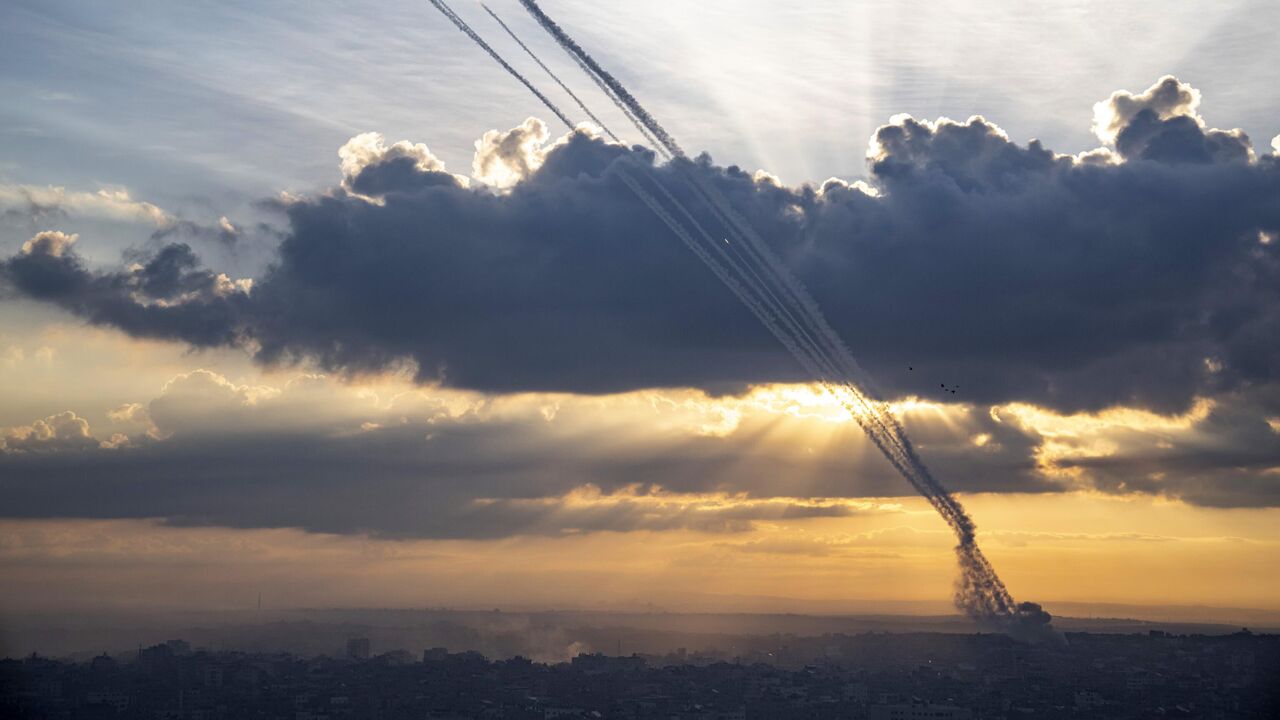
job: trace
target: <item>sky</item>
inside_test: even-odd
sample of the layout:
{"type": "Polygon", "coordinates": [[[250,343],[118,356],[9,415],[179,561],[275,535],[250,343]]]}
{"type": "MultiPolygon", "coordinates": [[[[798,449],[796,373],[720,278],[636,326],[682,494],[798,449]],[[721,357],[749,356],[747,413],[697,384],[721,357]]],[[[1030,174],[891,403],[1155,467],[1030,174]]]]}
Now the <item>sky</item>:
{"type": "MultiPolygon", "coordinates": [[[[491,5],[624,142],[589,124],[569,129],[425,2],[103,3],[17,0],[0,5],[0,620],[33,611],[116,608],[217,609],[331,606],[949,611],[955,566],[950,530],[874,448],[851,413],[822,392],[765,329],[618,179],[619,168],[642,167],[692,205],[688,190],[515,0],[491,5]]],[[[1016,598],[1041,601],[1279,608],[1280,492],[1280,99],[1276,3],[1033,3],[995,12],[987,3],[546,2],[541,5],[652,112],[816,299],[940,480],[956,492],[978,524],[978,539],[1016,598]]],[[[473,2],[455,9],[563,109],[577,108],[473,2]]]]}

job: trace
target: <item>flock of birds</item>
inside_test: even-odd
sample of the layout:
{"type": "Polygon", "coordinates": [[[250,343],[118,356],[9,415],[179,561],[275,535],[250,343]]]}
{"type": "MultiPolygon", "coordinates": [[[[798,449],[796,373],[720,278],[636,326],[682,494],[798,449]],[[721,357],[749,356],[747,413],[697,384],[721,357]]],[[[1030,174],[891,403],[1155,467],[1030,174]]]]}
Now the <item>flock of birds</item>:
{"type": "MultiPolygon", "coordinates": [[[[940,386],[944,392],[948,392],[952,394],[956,394],[960,386],[956,385],[949,388],[945,383],[940,383],[940,386]]],[[[914,371],[914,366],[908,366],[907,369],[910,373],[914,371]]]]}

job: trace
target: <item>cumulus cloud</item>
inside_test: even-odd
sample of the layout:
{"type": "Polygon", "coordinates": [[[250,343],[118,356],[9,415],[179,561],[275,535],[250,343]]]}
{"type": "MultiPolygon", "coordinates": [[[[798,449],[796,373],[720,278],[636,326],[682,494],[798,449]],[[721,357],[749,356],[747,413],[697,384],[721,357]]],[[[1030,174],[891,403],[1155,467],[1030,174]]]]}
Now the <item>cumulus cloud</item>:
{"type": "Polygon", "coordinates": [[[21,254],[28,256],[35,254],[44,255],[55,258],[61,258],[64,254],[79,238],[78,234],[68,234],[58,231],[43,231],[24,242],[21,248],[21,254]]]}
{"type": "Polygon", "coordinates": [[[433,155],[425,144],[400,141],[388,146],[383,135],[376,132],[366,132],[353,137],[338,150],[342,175],[342,187],[350,193],[368,198],[381,195],[388,191],[410,185],[424,187],[434,185],[466,185],[466,179],[448,174],[443,161],[433,155]]]}
{"type": "MultiPolygon", "coordinates": [[[[1072,412],[1128,404],[1170,413],[1186,409],[1195,397],[1273,382],[1280,371],[1280,247],[1257,240],[1280,231],[1280,160],[1254,156],[1241,132],[1206,129],[1196,113],[1200,96],[1185,84],[1167,77],[1142,94],[1118,93],[1105,102],[1099,126],[1116,148],[1075,156],[1054,152],[1035,140],[1022,146],[987,119],[924,121],[901,115],[877,130],[871,144],[869,183],[790,187],[700,158],[696,168],[741,210],[817,297],[832,323],[891,396],[941,397],[940,383],[960,384],[967,400],[984,403],[1023,401],[1072,412]]],[[[510,131],[490,133],[477,145],[476,176],[503,189],[468,187],[421,144],[388,142],[376,133],[359,135],[342,148],[342,188],[285,205],[291,227],[270,270],[240,290],[201,267],[188,247],[162,248],[136,270],[89,270],[74,252],[15,255],[2,273],[23,294],[53,302],[95,323],[202,346],[238,344],[266,365],[306,361],[329,371],[360,374],[412,365],[419,381],[496,392],[539,390],[600,393],[651,387],[695,386],[717,392],[802,378],[789,356],[615,177],[618,163],[657,175],[698,214],[705,211],[674,168],[580,128],[549,145],[542,123],[531,120],[510,131]]]]}
{"type": "Polygon", "coordinates": [[[475,144],[475,153],[473,159],[473,177],[486,184],[498,188],[508,188],[529,177],[541,166],[547,151],[544,146],[550,135],[547,125],[539,119],[530,117],[519,126],[505,132],[494,130],[487,131],[475,144]]]}
{"type": "Polygon", "coordinates": [[[1142,111],[1151,111],[1157,120],[1163,121],[1175,117],[1189,117],[1202,124],[1197,112],[1202,97],[1198,90],[1172,76],[1164,76],[1142,93],[1136,94],[1122,90],[1114,92],[1108,99],[1096,103],[1094,107],[1094,133],[1103,143],[1113,144],[1122,130],[1142,111]]]}
{"type": "Polygon", "coordinates": [[[99,443],[91,433],[88,422],[71,411],[66,411],[33,422],[29,425],[8,428],[0,432],[0,452],[9,453],[31,453],[73,450],[82,450],[99,447],[99,443]]]}
{"type": "Polygon", "coordinates": [[[1206,129],[1205,120],[1197,113],[1202,95],[1193,86],[1166,75],[1141,94],[1119,91],[1094,106],[1094,132],[1103,142],[1116,147],[1125,158],[1141,158],[1175,162],[1247,161],[1252,155],[1252,148],[1248,138],[1241,130],[1206,129]]]}
{"type": "Polygon", "coordinates": [[[425,144],[401,141],[388,146],[383,135],[376,132],[366,132],[353,137],[338,150],[344,179],[354,179],[365,169],[371,166],[402,159],[410,160],[417,171],[425,173],[443,171],[444,163],[433,155],[425,144]]]}
{"type": "Polygon", "coordinates": [[[149,415],[145,406],[140,403],[127,403],[112,410],[107,413],[109,419],[116,422],[127,423],[150,423],[149,415]]]}

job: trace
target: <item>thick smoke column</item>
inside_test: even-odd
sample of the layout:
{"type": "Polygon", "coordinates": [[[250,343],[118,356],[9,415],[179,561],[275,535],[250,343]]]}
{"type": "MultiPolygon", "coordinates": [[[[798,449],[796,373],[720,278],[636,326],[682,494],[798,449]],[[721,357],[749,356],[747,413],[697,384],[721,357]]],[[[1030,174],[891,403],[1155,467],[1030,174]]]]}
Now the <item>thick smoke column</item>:
{"type": "MultiPolygon", "coordinates": [[[[1029,640],[1059,638],[1048,623],[1050,616],[1033,603],[1016,604],[975,541],[975,525],[962,506],[930,472],[869,377],[825,319],[815,301],[755,231],[716,188],[700,176],[677,143],[617,80],[604,70],[531,0],[520,2],[662,154],[673,160],[671,165],[730,237],[712,235],[653,173],[642,172],[655,192],[651,192],[625,165],[617,167],[617,175],[744,304],[826,391],[843,404],[885,457],[940,514],[957,535],[956,553],[961,572],[956,585],[956,604],[972,618],[1029,640]]],[[[432,2],[527,87],[533,88],[441,2],[432,2]]],[[[565,85],[488,7],[484,8],[561,87],[565,85]]],[[[534,94],[571,128],[572,124],[536,89],[534,94]]],[[[578,97],[569,91],[585,112],[594,117],[578,97]]]]}

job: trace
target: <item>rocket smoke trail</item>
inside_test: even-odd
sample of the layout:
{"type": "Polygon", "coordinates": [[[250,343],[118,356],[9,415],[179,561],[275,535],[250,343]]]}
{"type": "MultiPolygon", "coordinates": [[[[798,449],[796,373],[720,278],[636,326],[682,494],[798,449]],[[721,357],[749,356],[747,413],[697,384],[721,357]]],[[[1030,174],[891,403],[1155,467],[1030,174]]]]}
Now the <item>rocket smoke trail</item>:
{"type": "Polygon", "coordinates": [[[874,391],[874,386],[827,322],[807,292],[721,194],[684,164],[686,158],[677,142],[612,75],[607,72],[531,0],[519,0],[532,17],[568,52],[612,90],[611,98],[631,111],[676,159],[674,164],[684,169],[692,187],[721,223],[739,240],[768,280],[755,288],[773,300],[782,295],[791,308],[773,306],[786,316],[786,324],[795,327],[797,315],[805,327],[785,344],[816,378],[859,418],[865,412],[869,420],[860,423],[877,446],[909,482],[929,501],[954,531],[959,542],[955,550],[962,569],[955,598],[958,606],[976,619],[995,622],[1017,632],[1047,624],[1047,615],[1032,603],[1017,605],[976,543],[974,523],[965,510],[920,459],[903,428],[874,391]],[[798,339],[805,347],[795,346],[798,339]],[[843,372],[828,373],[837,368],[843,372]]]}
{"type": "MultiPolygon", "coordinates": [[[[571,58],[596,85],[623,113],[647,142],[668,159],[672,156],[640,119],[635,116],[630,108],[617,97],[614,90],[602,80],[600,76],[577,55],[570,52],[571,58]]],[[[482,3],[481,5],[530,56],[558,84],[573,97],[579,106],[609,134],[612,139],[619,140],[616,136],[606,128],[576,95],[533,52],[492,9],[482,3]]]]}
{"type": "Polygon", "coordinates": [[[581,110],[615,142],[622,142],[586,105],[573,90],[568,87],[508,26],[498,15],[482,2],[481,6],[528,55],[550,77],[572,98],[581,110]]]}
{"type": "MultiPolygon", "coordinates": [[[[704,180],[673,138],[614,77],[602,68],[531,0],[519,0],[539,24],[557,41],[661,154],[672,160],[672,167],[730,237],[713,236],[669,190],[655,173],[643,173],[657,193],[651,192],[621,162],[615,169],[619,179],[727,286],[830,395],[845,406],[876,447],[945,520],[960,541],[955,549],[961,570],[956,586],[956,604],[972,618],[1031,640],[1059,639],[1048,624],[1049,616],[1033,603],[1016,604],[975,541],[975,526],[961,504],[931,475],[888,405],[880,399],[874,384],[829,324],[808,292],[715,186],[704,180]]],[[[435,6],[531,91],[569,127],[573,127],[561,112],[471,30],[440,0],[431,0],[435,6]]],[[[484,8],[594,121],[595,116],[492,10],[484,8]]]]}
{"type": "Polygon", "coordinates": [[[684,157],[684,153],[676,142],[615,78],[606,71],[551,19],[540,8],[534,0],[519,0],[523,6],[544,29],[592,75],[609,88],[611,96],[618,102],[625,104],[630,111],[658,140],[661,148],[671,155],[677,157],[684,157]]]}
{"type": "Polygon", "coordinates": [[[462,19],[442,0],[428,0],[457,27],[483,49],[509,73],[519,81],[564,123],[572,129],[573,124],[565,114],[522,75],[511,66],[494,50],[462,19]]]}
{"type": "MultiPolygon", "coordinates": [[[[617,136],[606,128],[586,106],[580,98],[570,90],[562,80],[550,70],[546,64],[528,47],[492,9],[482,3],[480,4],[486,11],[558,85],[564,89],[592,119],[602,126],[611,137],[617,140],[617,136]]],[[[638,130],[642,132],[660,152],[664,149],[641,122],[635,116],[630,107],[620,101],[612,89],[592,73],[590,67],[576,56],[572,57],[578,61],[579,66],[596,80],[597,84],[620,108],[636,125],[638,130]]],[[[697,222],[688,212],[670,193],[667,189],[655,180],[655,183],[659,189],[678,210],[695,226],[706,243],[716,250],[718,254],[724,255],[724,250],[697,222]]],[[[777,299],[776,295],[770,292],[771,304],[776,308],[781,307],[785,315],[786,323],[789,327],[789,332],[801,332],[796,326],[796,322],[777,299]]],[[[638,186],[628,183],[640,198],[664,218],[668,217],[653,204],[652,196],[644,193],[638,186]]],[[[761,286],[766,283],[749,263],[744,267],[761,286]]],[[[802,362],[816,376],[821,376],[824,372],[813,368],[802,358],[802,362]]],[[[801,351],[791,347],[792,343],[789,339],[780,336],[784,343],[798,355],[801,351]]],[[[742,268],[732,261],[728,261],[740,275],[745,274],[742,268]]],[[[677,230],[675,225],[671,227],[679,235],[684,236],[682,230],[677,230]]],[[[736,255],[741,259],[741,255],[736,249],[739,245],[733,245],[736,255]]],[[[710,256],[706,257],[699,255],[706,262],[711,263],[710,256]]],[[[766,321],[766,325],[772,327],[774,321],[771,319],[766,321]]],[[[675,146],[675,152],[680,152],[679,148],[675,146]]],[[[731,208],[725,208],[731,213],[731,208]]],[[[620,87],[615,80],[614,84],[620,87]]],[[[726,217],[720,213],[721,218],[726,217]]],[[[826,372],[831,372],[829,367],[826,372]]],[[[670,152],[666,153],[670,158],[670,152]]]]}

